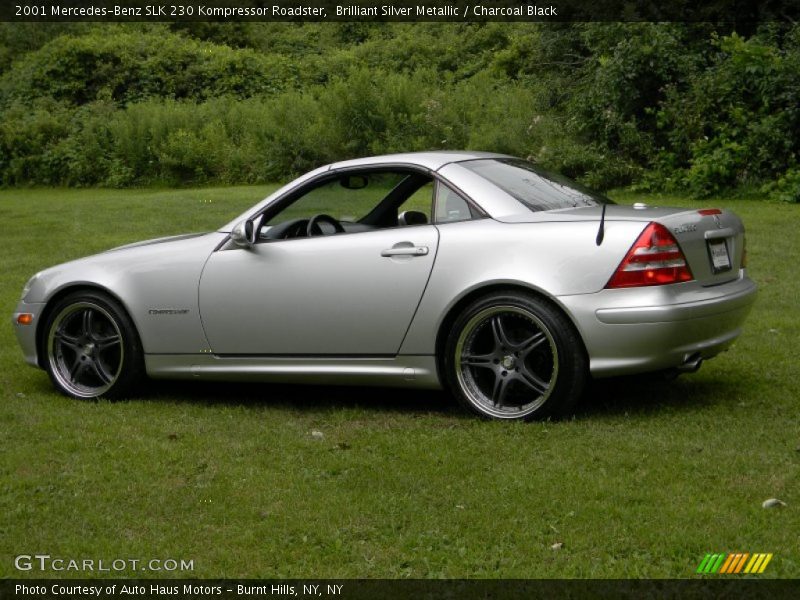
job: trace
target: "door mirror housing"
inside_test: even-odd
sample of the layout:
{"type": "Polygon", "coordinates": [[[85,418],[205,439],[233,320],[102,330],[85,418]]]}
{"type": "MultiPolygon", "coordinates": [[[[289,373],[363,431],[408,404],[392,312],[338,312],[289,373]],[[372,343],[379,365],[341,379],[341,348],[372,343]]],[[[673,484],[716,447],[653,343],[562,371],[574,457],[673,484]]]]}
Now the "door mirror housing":
{"type": "Polygon", "coordinates": [[[366,176],[362,175],[343,175],[340,180],[340,185],[345,188],[351,190],[357,190],[365,188],[368,184],[368,180],[366,176]]]}
{"type": "Polygon", "coordinates": [[[423,225],[428,223],[427,215],[420,211],[409,210],[401,213],[398,217],[398,224],[401,226],[423,225]]]}
{"type": "Polygon", "coordinates": [[[262,218],[258,217],[255,219],[249,219],[240,222],[231,230],[231,240],[238,246],[244,248],[251,248],[256,242],[258,238],[258,232],[262,218]]]}

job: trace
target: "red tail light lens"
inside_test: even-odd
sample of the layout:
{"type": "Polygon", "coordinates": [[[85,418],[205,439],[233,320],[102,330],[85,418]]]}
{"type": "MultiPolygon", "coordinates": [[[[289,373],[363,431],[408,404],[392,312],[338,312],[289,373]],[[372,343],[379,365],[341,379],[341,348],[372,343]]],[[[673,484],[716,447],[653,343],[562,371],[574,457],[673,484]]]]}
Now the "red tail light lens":
{"type": "Polygon", "coordinates": [[[620,288],[669,284],[690,281],[693,277],[685,258],[675,238],[662,224],[650,223],[640,235],[625,257],[608,283],[606,288],[620,288]]]}

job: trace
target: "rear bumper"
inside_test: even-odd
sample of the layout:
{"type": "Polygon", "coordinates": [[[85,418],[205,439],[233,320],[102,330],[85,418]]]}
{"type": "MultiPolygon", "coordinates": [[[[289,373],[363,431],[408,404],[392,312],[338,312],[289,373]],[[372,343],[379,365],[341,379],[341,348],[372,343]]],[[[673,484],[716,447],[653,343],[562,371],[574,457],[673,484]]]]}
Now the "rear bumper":
{"type": "Polygon", "coordinates": [[[681,366],[689,357],[711,358],[729,347],[741,333],[741,327],[755,300],[758,287],[741,270],[736,280],[712,287],[703,287],[695,282],[668,286],[607,290],[592,294],[559,297],[560,301],[573,317],[586,345],[592,374],[601,377],[651,371],[681,366]]]}

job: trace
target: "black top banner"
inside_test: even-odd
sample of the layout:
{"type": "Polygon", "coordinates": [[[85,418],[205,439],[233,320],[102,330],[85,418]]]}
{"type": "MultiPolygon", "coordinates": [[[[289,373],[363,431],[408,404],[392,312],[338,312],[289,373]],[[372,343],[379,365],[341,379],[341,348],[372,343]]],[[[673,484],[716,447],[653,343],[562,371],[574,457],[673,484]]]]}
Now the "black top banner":
{"type": "Polygon", "coordinates": [[[406,0],[340,0],[336,1],[292,0],[251,1],[245,0],[175,0],[166,2],[130,0],[12,0],[0,4],[0,20],[10,22],[70,22],[105,21],[114,22],[137,21],[142,22],[195,21],[227,22],[248,21],[288,21],[411,22],[415,21],[448,22],[528,21],[537,22],[620,21],[733,22],[796,21],[800,16],[800,2],[796,0],[712,0],[704,2],[700,0],[496,0],[473,1],[465,0],[411,2],[406,0]]]}

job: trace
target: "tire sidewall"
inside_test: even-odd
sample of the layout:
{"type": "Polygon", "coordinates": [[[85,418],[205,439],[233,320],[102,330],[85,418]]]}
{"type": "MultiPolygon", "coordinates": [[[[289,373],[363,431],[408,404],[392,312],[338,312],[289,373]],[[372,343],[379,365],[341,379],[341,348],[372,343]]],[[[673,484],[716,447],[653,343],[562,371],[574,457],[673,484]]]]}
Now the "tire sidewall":
{"type": "Polygon", "coordinates": [[[515,292],[498,292],[478,299],[467,306],[455,320],[445,343],[443,364],[448,388],[461,404],[471,411],[483,417],[491,419],[526,420],[564,417],[571,413],[583,390],[588,372],[585,351],[579,335],[567,317],[549,302],[534,296],[515,292]],[[457,373],[455,356],[458,340],[464,328],[475,315],[494,306],[510,306],[528,311],[537,317],[546,327],[555,344],[558,358],[558,371],[553,389],[544,402],[530,413],[523,416],[503,417],[486,412],[480,405],[475,403],[463,389],[457,373]]]}
{"type": "Polygon", "coordinates": [[[69,307],[78,303],[92,303],[103,309],[114,321],[120,332],[122,348],[122,361],[117,378],[101,397],[115,399],[127,397],[134,391],[144,372],[142,347],[137,331],[126,311],[117,301],[108,295],[98,291],[87,290],[70,293],[56,302],[48,313],[40,338],[40,346],[44,360],[44,365],[54,387],[62,394],[81,399],[90,399],[75,394],[61,383],[53,371],[51,360],[51,350],[48,340],[58,317],[69,307]]]}

